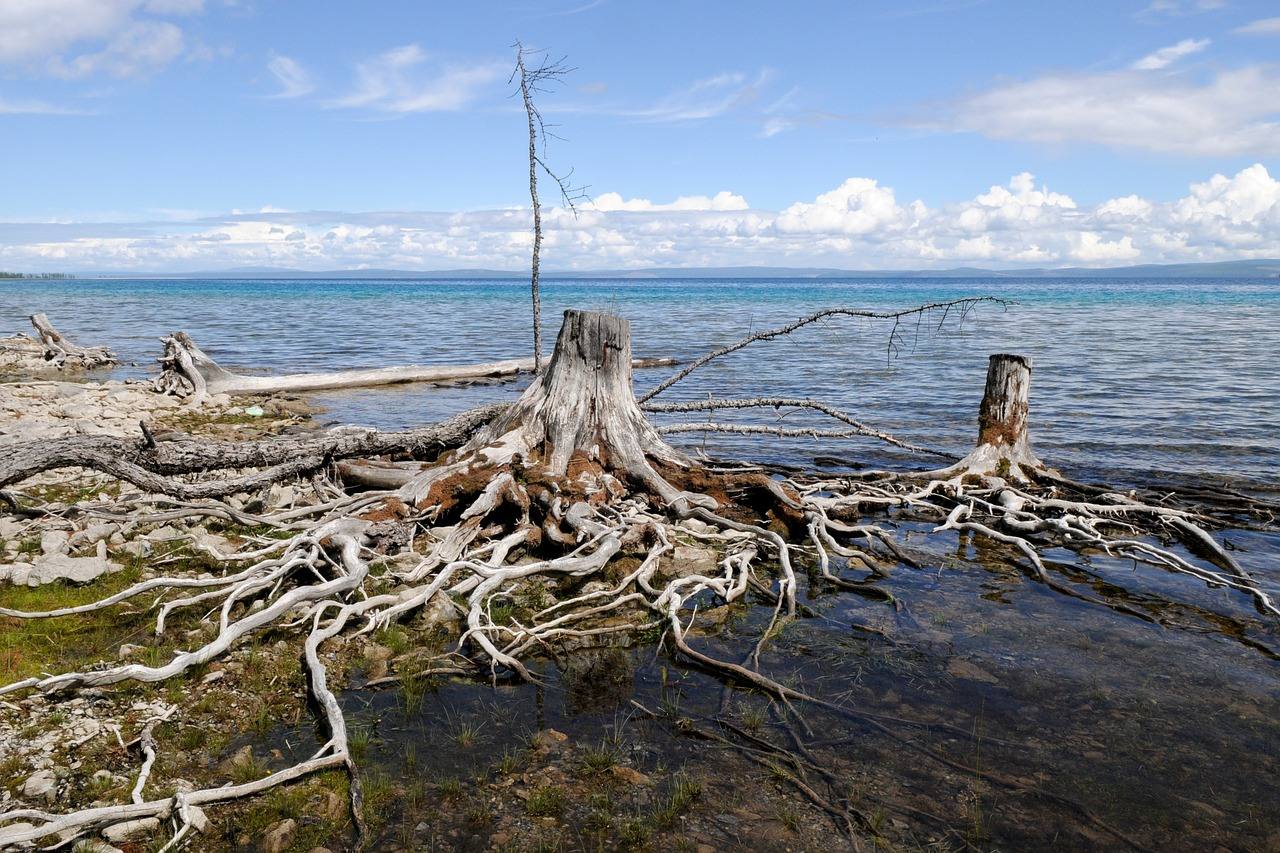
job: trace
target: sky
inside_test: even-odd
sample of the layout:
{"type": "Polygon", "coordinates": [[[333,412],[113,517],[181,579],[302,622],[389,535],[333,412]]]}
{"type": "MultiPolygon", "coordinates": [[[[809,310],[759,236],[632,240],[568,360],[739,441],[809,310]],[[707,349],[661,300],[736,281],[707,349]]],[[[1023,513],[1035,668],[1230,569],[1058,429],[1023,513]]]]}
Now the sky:
{"type": "Polygon", "coordinates": [[[574,214],[543,181],[545,270],[754,265],[889,269],[1103,266],[1280,257],[1280,3],[1275,0],[861,0],[857,2],[546,0],[460,3],[429,0],[0,0],[0,269],[34,272],[183,272],[243,267],[519,270],[527,265],[532,241],[525,116],[510,79],[516,42],[574,69],[536,100],[553,131],[544,158],[587,189],[574,214]]]}

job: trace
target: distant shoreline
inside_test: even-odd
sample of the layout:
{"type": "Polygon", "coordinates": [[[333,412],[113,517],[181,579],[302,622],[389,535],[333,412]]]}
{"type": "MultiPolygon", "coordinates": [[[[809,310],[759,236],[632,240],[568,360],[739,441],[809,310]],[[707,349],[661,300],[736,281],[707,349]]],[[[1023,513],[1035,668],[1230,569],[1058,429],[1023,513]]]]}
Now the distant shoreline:
{"type": "MultiPolygon", "coordinates": [[[[933,270],[855,270],[796,267],[760,267],[646,268],[629,270],[549,271],[542,274],[544,279],[572,280],[593,279],[624,280],[669,279],[800,279],[823,280],[856,279],[938,279],[993,278],[1026,279],[1084,278],[1099,279],[1142,278],[1199,279],[1280,279],[1280,258],[1181,264],[1155,264],[1102,268],[1074,267],[1051,269],[1041,268],[1004,270],[964,267],[933,270]]],[[[134,272],[124,271],[30,274],[0,273],[0,279],[35,280],[344,280],[527,280],[528,271],[477,269],[428,270],[367,269],[355,270],[303,270],[283,268],[242,268],[238,269],[188,272],[134,272]]]]}

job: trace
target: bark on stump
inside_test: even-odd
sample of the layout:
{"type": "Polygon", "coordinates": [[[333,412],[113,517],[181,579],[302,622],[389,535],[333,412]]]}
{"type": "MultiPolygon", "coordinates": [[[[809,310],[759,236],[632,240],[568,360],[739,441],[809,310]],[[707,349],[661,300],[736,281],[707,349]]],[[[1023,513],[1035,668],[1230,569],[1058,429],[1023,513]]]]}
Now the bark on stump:
{"type": "Polygon", "coordinates": [[[979,445],[1007,446],[1014,455],[1029,453],[1028,422],[1031,361],[1029,357],[1012,354],[994,354],[990,356],[984,392],[979,411],[979,445]]]}

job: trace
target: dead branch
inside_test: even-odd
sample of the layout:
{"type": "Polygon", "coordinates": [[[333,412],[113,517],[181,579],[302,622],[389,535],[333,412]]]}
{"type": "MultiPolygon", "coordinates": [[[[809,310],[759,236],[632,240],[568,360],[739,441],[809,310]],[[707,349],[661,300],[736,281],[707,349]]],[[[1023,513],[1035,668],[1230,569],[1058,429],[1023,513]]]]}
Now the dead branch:
{"type": "Polygon", "coordinates": [[[952,311],[959,315],[961,321],[979,304],[990,303],[1007,307],[1008,301],[994,297],[971,297],[962,299],[926,304],[902,311],[882,312],[838,307],[823,309],[786,325],[754,333],[696,359],[678,372],[639,397],[637,401],[643,404],[685,378],[699,368],[716,359],[737,351],[753,343],[784,336],[820,320],[837,316],[858,317],[868,319],[890,319],[896,322],[889,340],[889,352],[895,352],[899,345],[896,337],[897,325],[903,318],[935,312],[943,312],[942,323],[952,311]]]}

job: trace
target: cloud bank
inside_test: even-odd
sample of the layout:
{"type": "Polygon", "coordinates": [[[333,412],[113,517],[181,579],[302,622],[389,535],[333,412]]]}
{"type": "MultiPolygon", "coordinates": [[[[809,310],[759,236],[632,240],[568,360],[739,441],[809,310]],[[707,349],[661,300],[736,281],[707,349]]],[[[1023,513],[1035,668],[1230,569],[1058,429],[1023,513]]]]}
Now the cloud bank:
{"type": "MultiPolygon", "coordinates": [[[[1127,194],[1086,208],[1025,172],[962,201],[935,206],[899,199],[893,188],[866,177],[850,177],[832,190],[776,211],[752,209],[743,196],[727,191],[660,202],[605,193],[575,215],[558,207],[545,210],[543,262],[547,269],[621,269],[657,266],[808,265],[847,268],[930,268],[974,264],[1005,267],[1075,265],[1093,266],[1271,257],[1280,256],[1280,182],[1257,163],[1231,176],[1217,174],[1190,186],[1186,196],[1164,203],[1127,194]]],[[[312,269],[376,267],[425,270],[457,268],[521,269],[529,260],[531,214],[527,208],[461,212],[291,212],[267,208],[260,212],[186,221],[115,223],[0,223],[0,268],[40,271],[195,271],[260,265],[312,269]]]]}

